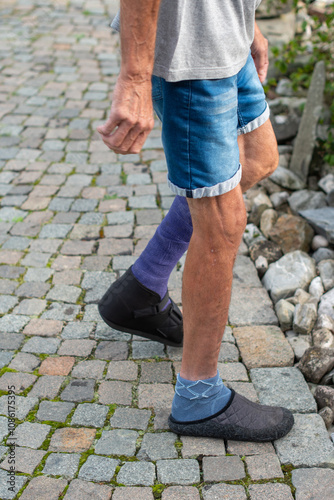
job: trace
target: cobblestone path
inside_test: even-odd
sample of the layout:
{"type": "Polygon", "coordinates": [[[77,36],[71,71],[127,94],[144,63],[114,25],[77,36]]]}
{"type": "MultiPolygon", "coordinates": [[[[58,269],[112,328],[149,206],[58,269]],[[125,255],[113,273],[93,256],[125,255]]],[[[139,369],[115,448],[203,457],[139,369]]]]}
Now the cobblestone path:
{"type": "MultiPolygon", "coordinates": [[[[283,404],[296,413],[296,425],[288,436],[272,444],[241,443],[177,436],[168,430],[167,420],[182,351],[111,330],[100,320],[96,304],[109,284],[138,257],[173,200],[166,183],[166,170],[158,122],[140,155],[118,157],[105,147],[95,129],[109,113],[112,89],[118,72],[117,38],[107,25],[117,7],[113,1],[45,0],[0,0],[0,342],[0,498],[84,500],[93,497],[103,500],[191,500],[206,499],[250,500],[330,499],[333,488],[333,448],[305,379],[293,365],[293,352],[280,329],[270,300],[259,279],[243,243],[237,259],[229,321],[222,344],[219,368],[225,383],[252,399],[271,404],[283,404]]],[[[183,261],[179,264],[170,281],[171,297],[180,304],[183,261]]]]}

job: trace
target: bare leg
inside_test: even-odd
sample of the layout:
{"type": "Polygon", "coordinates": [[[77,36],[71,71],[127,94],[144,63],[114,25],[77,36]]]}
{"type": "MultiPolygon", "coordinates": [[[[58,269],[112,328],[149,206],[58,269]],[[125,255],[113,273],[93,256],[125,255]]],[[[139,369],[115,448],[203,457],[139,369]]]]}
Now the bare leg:
{"type": "Polygon", "coordinates": [[[246,134],[238,135],[238,141],[239,151],[242,168],[241,188],[244,193],[262,179],[271,175],[278,165],[279,158],[276,138],[270,120],[267,120],[265,123],[253,131],[246,134]]]}
{"type": "Polygon", "coordinates": [[[232,271],[234,262],[246,223],[246,214],[240,184],[231,191],[223,195],[216,197],[197,199],[188,199],[193,225],[193,233],[187,255],[183,277],[183,290],[182,295],[184,322],[184,348],[180,376],[189,380],[207,379],[216,375],[218,358],[222,337],[227,320],[230,300],[232,280],[232,271]]]}

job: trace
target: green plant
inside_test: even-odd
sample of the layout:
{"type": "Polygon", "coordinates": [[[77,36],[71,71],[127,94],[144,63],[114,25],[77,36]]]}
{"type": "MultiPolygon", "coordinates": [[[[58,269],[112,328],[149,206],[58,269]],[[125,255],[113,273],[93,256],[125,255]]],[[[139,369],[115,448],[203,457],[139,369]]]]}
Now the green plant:
{"type": "MultiPolygon", "coordinates": [[[[275,65],[282,74],[288,73],[294,91],[301,89],[308,89],[316,62],[323,60],[325,64],[326,68],[325,100],[329,107],[331,116],[329,133],[327,139],[320,144],[324,161],[334,166],[334,83],[333,79],[334,69],[334,1],[327,8],[323,15],[312,15],[311,20],[310,27],[305,19],[301,27],[301,32],[296,34],[293,40],[283,45],[282,49],[274,46],[271,50],[276,60],[275,65]],[[289,67],[296,59],[300,55],[308,55],[308,60],[295,70],[289,73],[289,67]],[[304,35],[308,28],[311,28],[311,35],[309,40],[305,44],[304,35]]],[[[294,0],[294,7],[297,14],[300,9],[300,5],[297,0],[294,0]]],[[[276,84],[271,80],[268,85],[273,86],[276,84]]],[[[311,3],[310,0],[306,0],[306,4],[311,3]]],[[[283,4],[286,0],[281,0],[283,4]]]]}

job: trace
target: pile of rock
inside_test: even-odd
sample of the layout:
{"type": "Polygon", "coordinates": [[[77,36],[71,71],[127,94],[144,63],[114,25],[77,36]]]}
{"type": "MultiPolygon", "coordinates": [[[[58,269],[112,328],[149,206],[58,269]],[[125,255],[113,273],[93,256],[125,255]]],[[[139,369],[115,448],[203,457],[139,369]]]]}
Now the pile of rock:
{"type": "MultiPolygon", "coordinates": [[[[248,215],[248,223],[244,236],[244,240],[260,277],[273,302],[280,325],[295,353],[295,362],[309,384],[318,405],[319,412],[329,429],[334,422],[334,168],[327,165],[320,169],[318,177],[309,174],[312,164],[312,156],[318,133],[317,125],[321,110],[319,106],[323,98],[324,68],[319,65],[315,72],[304,110],[293,138],[279,145],[280,161],[275,173],[248,191],[244,197],[248,215]]],[[[279,114],[271,117],[274,124],[279,114]]]]}

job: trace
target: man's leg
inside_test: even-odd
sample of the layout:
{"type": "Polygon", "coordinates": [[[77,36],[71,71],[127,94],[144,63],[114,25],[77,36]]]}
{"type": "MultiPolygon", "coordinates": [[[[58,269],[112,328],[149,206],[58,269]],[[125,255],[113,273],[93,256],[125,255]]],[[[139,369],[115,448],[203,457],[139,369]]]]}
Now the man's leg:
{"type": "Polygon", "coordinates": [[[253,441],[272,441],[285,435],[293,426],[293,415],[285,408],[263,406],[252,402],[225,387],[220,378],[217,367],[222,338],[228,316],[233,274],[233,265],[245,227],[247,218],[240,185],[217,198],[187,199],[193,222],[193,232],[187,255],[183,277],[184,346],[180,375],[178,375],[169,423],[171,430],[182,435],[189,435],[253,441]]]}
{"type": "Polygon", "coordinates": [[[184,378],[191,380],[206,379],[216,375],[218,358],[223,333],[227,322],[233,274],[233,266],[245,227],[247,219],[240,184],[231,191],[221,196],[197,199],[188,199],[189,206],[193,223],[193,232],[188,251],[183,276],[183,290],[182,297],[184,321],[184,348],[180,375],[184,378]]]}

